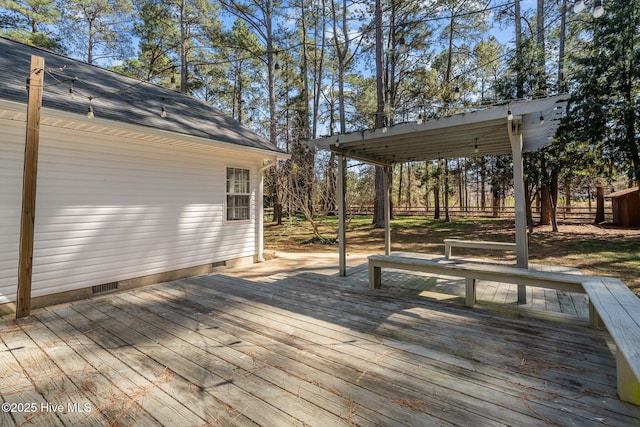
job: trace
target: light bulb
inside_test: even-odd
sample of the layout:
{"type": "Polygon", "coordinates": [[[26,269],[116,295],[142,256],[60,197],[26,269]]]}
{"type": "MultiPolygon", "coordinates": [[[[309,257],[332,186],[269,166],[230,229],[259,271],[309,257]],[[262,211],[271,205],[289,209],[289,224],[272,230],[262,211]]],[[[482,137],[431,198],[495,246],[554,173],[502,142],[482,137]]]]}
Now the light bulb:
{"type": "Polygon", "coordinates": [[[167,116],[166,109],[164,105],[163,105],[161,109],[161,116],[162,118],[166,118],[167,116]]]}
{"type": "Polygon", "coordinates": [[[72,100],[75,99],[74,92],[73,93],[73,88],[70,87],[69,90],[68,98],[72,100]]]}
{"type": "Polygon", "coordinates": [[[511,110],[508,110],[507,119],[508,120],[513,120],[513,115],[511,110]]]}
{"type": "Polygon", "coordinates": [[[459,99],[461,95],[461,91],[459,86],[456,86],[454,92],[454,99],[457,100],[459,99]]]}
{"type": "Polygon", "coordinates": [[[88,107],[87,118],[92,119],[94,118],[94,115],[93,108],[91,105],[88,107]]]}
{"type": "Polygon", "coordinates": [[[422,114],[420,114],[418,115],[417,124],[420,125],[424,122],[423,121],[422,114]]]}
{"type": "Polygon", "coordinates": [[[541,113],[539,121],[540,125],[540,126],[544,125],[545,121],[544,117],[541,113]]]}
{"type": "Polygon", "coordinates": [[[248,123],[249,127],[253,127],[254,125],[254,120],[252,115],[249,119],[248,123]]]}
{"type": "Polygon", "coordinates": [[[579,13],[583,11],[586,7],[584,2],[583,0],[579,0],[574,3],[573,10],[575,13],[579,13]]]}
{"type": "Polygon", "coordinates": [[[407,46],[404,37],[401,37],[399,40],[399,48],[398,53],[402,54],[406,52],[407,50],[407,46]]]}
{"type": "Polygon", "coordinates": [[[604,15],[605,11],[601,0],[595,0],[594,4],[594,8],[592,14],[594,18],[599,18],[604,15]]]}

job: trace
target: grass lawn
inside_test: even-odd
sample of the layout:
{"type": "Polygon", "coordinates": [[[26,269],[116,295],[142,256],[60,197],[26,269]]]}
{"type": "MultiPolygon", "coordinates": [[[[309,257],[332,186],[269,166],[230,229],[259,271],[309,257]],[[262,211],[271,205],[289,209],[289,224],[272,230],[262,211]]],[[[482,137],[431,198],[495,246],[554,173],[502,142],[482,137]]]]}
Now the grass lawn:
{"type": "MultiPolygon", "coordinates": [[[[554,233],[549,226],[536,226],[529,239],[529,257],[532,262],[544,264],[577,267],[584,273],[616,277],[624,281],[636,294],[640,295],[640,229],[626,229],[607,225],[597,226],[589,224],[560,224],[558,233],[554,233]]],[[[458,238],[500,241],[514,241],[514,219],[476,218],[453,218],[450,223],[425,217],[397,217],[391,221],[392,235],[392,250],[429,253],[444,253],[443,239],[448,238],[458,238]]],[[[310,225],[301,217],[283,218],[283,225],[278,226],[271,222],[265,222],[265,250],[287,252],[337,252],[337,245],[307,243],[313,236],[310,225]]],[[[347,229],[347,251],[357,253],[380,253],[384,251],[383,230],[372,228],[371,217],[358,216],[350,219],[347,229]]],[[[515,255],[508,252],[496,251],[484,252],[469,249],[455,248],[455,254],[496,259],[515,259],[515,255]]],[[[324,238],[336,238],[338,222],[336,217],[322,218],[320,229],[324,238]]]]}

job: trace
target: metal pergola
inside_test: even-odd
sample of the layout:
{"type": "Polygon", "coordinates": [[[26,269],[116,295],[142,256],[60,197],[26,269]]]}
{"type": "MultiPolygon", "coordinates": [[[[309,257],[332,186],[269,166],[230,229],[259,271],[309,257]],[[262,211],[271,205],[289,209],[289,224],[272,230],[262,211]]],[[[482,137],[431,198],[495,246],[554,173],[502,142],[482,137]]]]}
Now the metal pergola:
{"type": "MultiPolygon", "coordinates": [[[[499,106],[437,119],[395,125],[388,128],[367,130],[320,138],[308,142],[311,146],[328,149],[338,155],[339,237],[339,267],[341,276],[346,276],[346,240],[345,225],[346,159],[350,158],[385,168],[385,254],[391,253],[389,176],[393,165],[406,162],[494,155],[513,154],[515,213],[515,239],[518,268],[528,268],[528,247],[525,194],[522,153],[535,151],[551,143],[566,108],[567,95],[558,95],[541,99],[513,102],[499,106]]],[[[521,303],[526,301],[524,287],[519,287],[518,299],[521,303]]]]}

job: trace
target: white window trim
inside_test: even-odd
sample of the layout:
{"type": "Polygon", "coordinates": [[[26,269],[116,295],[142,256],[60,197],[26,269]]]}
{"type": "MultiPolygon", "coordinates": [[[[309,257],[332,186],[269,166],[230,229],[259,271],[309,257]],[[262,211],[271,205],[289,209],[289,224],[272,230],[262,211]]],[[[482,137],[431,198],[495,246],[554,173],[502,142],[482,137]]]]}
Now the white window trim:
{"type": "Polygon", "coordinates": [[[225,181],[224,185],[225,189],[224,198],[224,208],[223,215],[224,223],[232,224],[236,224],[251,223],[254,215],[253,211],[251,208],[252,197],[253,191],[253,186],[251,181],[252,175],[252,168],[245,166],[239,166],[225,165],[224,170],[224,177],[225,181]],[[248,181],[249,183],[249,193],[236,193],[233,195],[245,195],[249,197],[249,204],[248,209],[249,217],[246,219],[228,219],[228,210],[227,197],[231,194],[227,192],[227,175],[228,169],[238,169],[247,170],[249,173],[248,181]]]}

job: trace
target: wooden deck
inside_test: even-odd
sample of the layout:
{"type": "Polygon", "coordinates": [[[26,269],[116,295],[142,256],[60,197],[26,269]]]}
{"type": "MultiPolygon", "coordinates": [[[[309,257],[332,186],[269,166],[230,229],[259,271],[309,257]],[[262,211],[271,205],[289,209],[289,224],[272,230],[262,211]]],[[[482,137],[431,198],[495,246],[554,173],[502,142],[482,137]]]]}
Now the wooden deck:
{"type": "Polygon", "coordinates": [[[19,321],[0,321],[0,396],[16,412],[0,411],[0,425],[152,426],[256,425],[273,426],[386,426],[409,425],[621,426],[640,425],[640,407],[622,403],[616,397],[615,363],[607,333],[572,324],[512,318],[434,301],[431,292],[416,288],[369,290],[357,267],[348,279],[315,272],[271,275],[259,281],[218,274],[166,283],[52,308],[19,321]]]}

